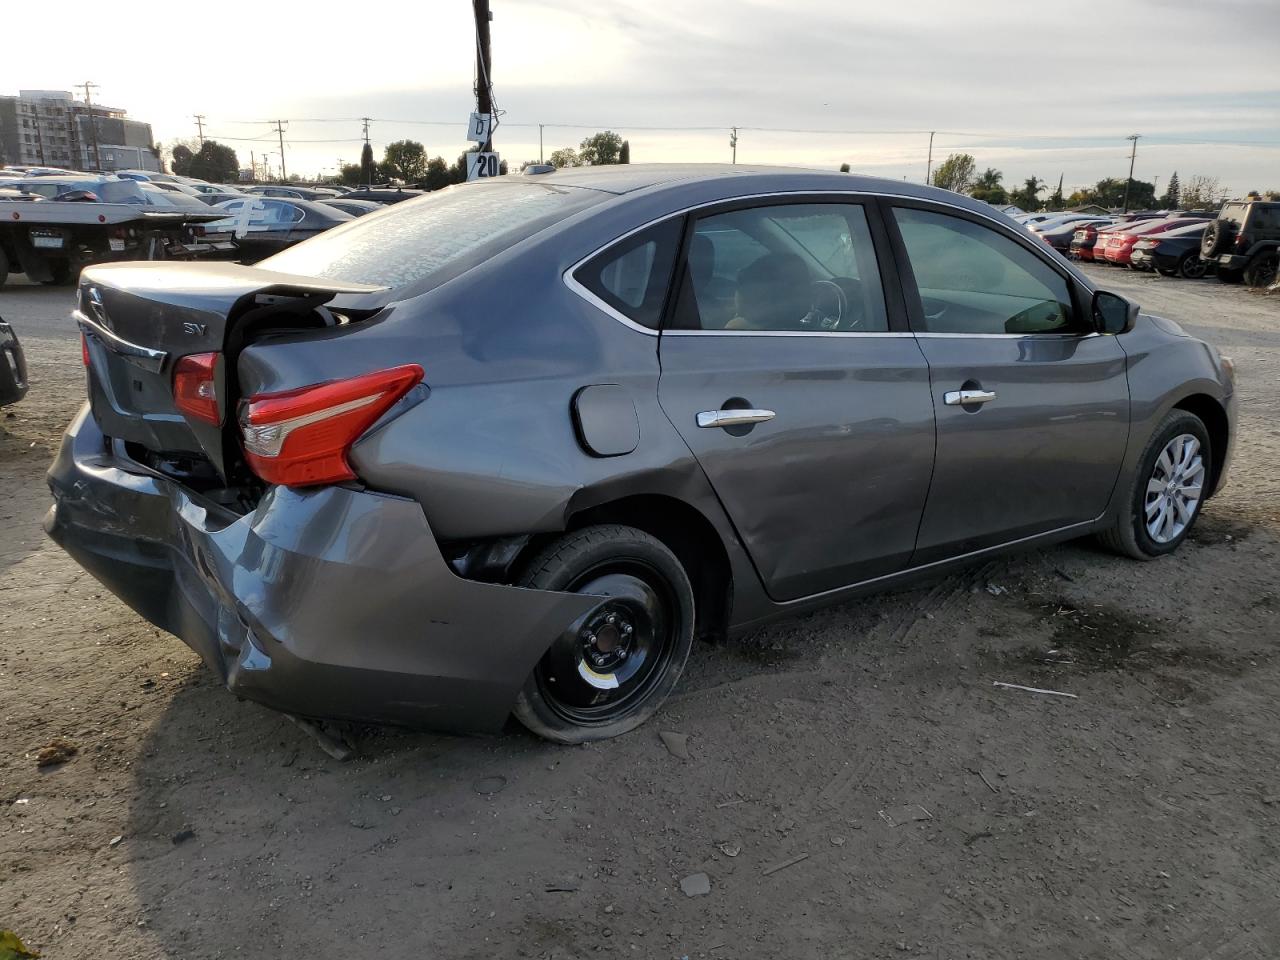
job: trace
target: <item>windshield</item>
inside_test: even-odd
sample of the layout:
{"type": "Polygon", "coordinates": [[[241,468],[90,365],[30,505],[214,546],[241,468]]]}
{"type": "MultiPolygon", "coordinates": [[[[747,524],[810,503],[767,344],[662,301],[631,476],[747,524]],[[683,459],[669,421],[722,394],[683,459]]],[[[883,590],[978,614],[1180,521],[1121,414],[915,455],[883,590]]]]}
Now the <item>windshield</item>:
{"type": "Polygon", "coordinates": [[[260,263],[261,267],[293,274],[400,288],[461,265],[491,256],[550,225],[611,196],[594,190],[519,181],[457,186],[409,200],[306,241],[260,263]]]}

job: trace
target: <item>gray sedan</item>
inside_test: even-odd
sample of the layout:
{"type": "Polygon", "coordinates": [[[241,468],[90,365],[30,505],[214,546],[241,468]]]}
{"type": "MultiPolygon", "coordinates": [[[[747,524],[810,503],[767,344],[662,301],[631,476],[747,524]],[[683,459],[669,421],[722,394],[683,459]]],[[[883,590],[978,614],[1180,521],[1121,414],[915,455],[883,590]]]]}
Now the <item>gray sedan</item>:
{"type": "Polygon", "coordinates": [[[1145,561],[1172,554],[1227,475],[1235,407],[1231,363],[1212,347],[1091,283],[1040,241],[982,203],[942,190],[837,174],[772,168],[628,166],[509,177],[442,190],[326,232],[252,267],[230,264],[114,264],[84,271],[76,318],[87,339],[89,401],[70,426],[49,476],[55,503],[45,523],[50,535],[125,602],[196,649],[234,693],[295,714],[471,730],[496,730],[511,713],[536,734],[570,744],[621,734],[644,722],[676,685],[695,637],[718,637],[1015,548],[1095,534],[1121,553],[1145,561]]]}

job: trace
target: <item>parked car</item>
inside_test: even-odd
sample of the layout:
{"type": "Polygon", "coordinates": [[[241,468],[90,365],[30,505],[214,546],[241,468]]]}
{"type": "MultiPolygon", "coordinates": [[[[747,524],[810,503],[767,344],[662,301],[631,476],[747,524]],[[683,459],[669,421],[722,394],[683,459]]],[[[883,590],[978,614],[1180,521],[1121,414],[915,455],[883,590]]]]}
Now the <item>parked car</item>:
{"type": "Polygon", "coordinates": [[[244,263],[253,263],[353,219],[352,215],[322,203],[295,199],[247,196],[217,203],[214,208],[226,211],[228,215],[225,219],[213,221],[205,225],[205,242],[216,244],[233,238],[238,250],[238,258],[244,263]]]}
{"type": "Polygon", "coordinates": [[[326,199],[319,202],[357,217],[384,209],[385,205],[366,200],[350,199],[343,197],[335,199],[326,199]]]}
{"type": "Polygon", "coordinates": [[[1110,220],[1110,217],[1095,214],[1066,213],[1054,215],[1027,225],[1029,230],[1035,233],[1052,230],[1069,223],[1103,220],[1110,220]]]}
{"type": "Polygon", "coordinates": [[[228,201],[242,198],[247,195],[238,191],[234,192],[229,192],[216,191],[212,192],[204,192],[199,195],[199,199],[206,204],[212,206],[228,201]]]}
{"type": "Polygon", "coordinates": [[[1091,534],[1138,560],[1172,554],[1226,476],[1235,410],[1232,365],[1214,349],[1092,282],[984,203],[945,190],[829,172],[628,165],[583,168],[455,186],[296,245],[258,265],[165,263],[86,269],[76,319],[87,340],[89,401],[70,425],[48,477],[55,500],[45,529],[85,568],[150,621],[186,640],[236,694],[294,714],[463,729],[498,729],[510,713],[544,738],[572,744],[622,734],[649,718],[677,683],[695,636],[722,636],[1001,552],[1091,534]]]}
{"type": "Polygon", "coordinates": [[[1181,276],[1188,279],[1198,279],[1204,277],[1214,265],[1200,257],[1200,244],[1209,222],[1203,221],[1186,225],[1158,234],[1142,237],[1134,244],[1131,255],[1131,265],[1140,269],[1153,269],[1165,276],[1181,276]]]}
{"type": "MultiPolygon", "coordinates": [[[[1107,262],[1120,265],[1131,265],[1131,255],[1134,244],[1142,237],[1162,233],[1192,223],[1205,222],[1196,218],[1173,217],[1165,219],[1141,221],[1122,230],[1113,232],[1108,234],[1104,255],[1107,262]]],[[[1097,256],[1095,246],[1095,261],[1097,256]]]]}
{"type": "Polygon", "coordinates": [[[1104,245],[1107,232],[1122,229],[1123,225],[1113,223],[1088,223],[1075,225],[1069,249],[1069,256],[1073,259],[1087,261],[1102,260],[1100,256],[1095,257],[1095,252],[1102,253],[1096,246],[1100,239],[1104,245]]]}
{"type": "Polygon", "coordinates": [[[1280,202],[1255,200],[1230,202],[1224,205],[1215,220],[1210,223],[1202,239],[1201,258],[1216,264],[1219,279],[1225,282],[1238,282],[1243,278],[1250,286],[1265,287],[1275,283],[1280,265],[1280,202]]]}
{"type": "Polygon", "coordinates": [[[1056,222],[1048,221],[1040,225],[1041,229],[1033,231],[1039,238],[1065,256],[1071,253],[1074,239],[1078,231],[1084,227],[1108,225],[1113,222],[1110,218],[1089,216],[1091,217],[1073,218],[1056,222]]]}
{"type": "Polygon", "coordinates": [[[365,200],[383,204],[392,204],[412,199],[424,195],[427,191],[409,188],[390,188],[374,187],[372,188],[358,188],[343,195],[343,199],[354,199],[365,200]]]}
{"type": "Polygon", "coordinates": [[[10,325],[0,318],[0,407],[15,403],[22,399],[28,391],[28,376],[24,354],[16,334],[10,325]]]}
{"type": "Polygon", "coordinates": [[[315,188],[296,186],[255,185],[242,188],[244,193],[278,198],[310,200],[314,201],[328,199],[339,196],[339,192],[328,188],[315,188]]]}

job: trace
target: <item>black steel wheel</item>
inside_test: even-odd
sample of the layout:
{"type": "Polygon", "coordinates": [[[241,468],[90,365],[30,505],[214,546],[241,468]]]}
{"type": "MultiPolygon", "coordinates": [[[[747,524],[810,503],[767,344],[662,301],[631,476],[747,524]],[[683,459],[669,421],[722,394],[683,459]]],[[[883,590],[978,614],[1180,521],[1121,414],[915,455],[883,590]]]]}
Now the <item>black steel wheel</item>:
{"type": "Polygon", "coordinates": [[[554,640],[535,667],[514,707],[515,717],[532,732],[558,743],[581,743],[620,735],[640,725],[656,711],[678,680],[693,642],[694,600],[687,573],[673,553],[657,539],[641,531],[620,525],[598,525],[570,533],[544,549],[527,567],[519,583],[529,588],[589,594],[603,598],[598,606],[554,640]]]}

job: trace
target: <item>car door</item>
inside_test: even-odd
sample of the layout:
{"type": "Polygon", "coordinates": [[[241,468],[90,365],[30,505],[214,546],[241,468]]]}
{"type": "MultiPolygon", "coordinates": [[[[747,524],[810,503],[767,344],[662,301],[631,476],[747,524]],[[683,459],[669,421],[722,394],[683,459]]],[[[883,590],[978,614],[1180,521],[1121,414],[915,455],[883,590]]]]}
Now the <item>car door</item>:
{"type": "Polygon", "coordinates": [[[757,200],[699,211],[689,219],[675,300],[660,335],[659,403],[702,467],[743,542],[770,596],[782,602],[901,570],[911,557],[933,465],[934,429],[927,365],[906,323],[886,238],[874,203],[822,197],[757,200]]]}
{"type": "Polygon", "coordinates": [[[1028,241],[978,215],[949,208],[896,200],[886,221],[897,251],[910,320],[929,365],[937,427],[937,457],[913,564],[929,562],[1091,521],[1107,510],[1129,436],[1129,404],[1125,355],[1116,337],[1096,334],[1087,316],[1085,298],[1068,273],[1028,241]]]}

